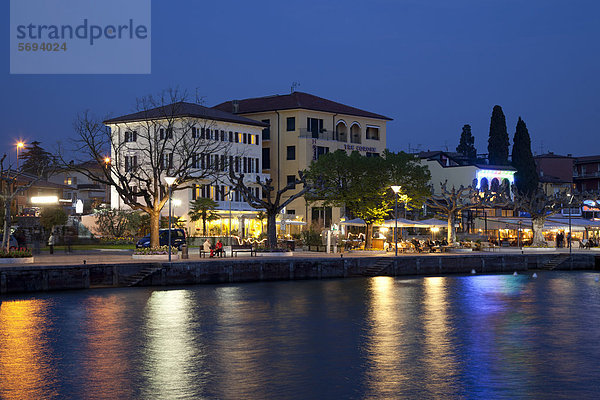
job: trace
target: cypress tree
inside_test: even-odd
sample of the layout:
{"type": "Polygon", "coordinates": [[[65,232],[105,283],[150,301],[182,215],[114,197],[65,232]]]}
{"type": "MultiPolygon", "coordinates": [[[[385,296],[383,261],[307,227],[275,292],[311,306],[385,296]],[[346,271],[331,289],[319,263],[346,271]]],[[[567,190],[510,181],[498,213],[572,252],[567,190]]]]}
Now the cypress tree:
{"type": "Polygon", "coordinates": [[[18,156],[23,162],[21,166],[21,170],[34,175],[47,177],[48,172],[47,170],[52,163],[52,155],[40,146],[41,142],[35,141],[26,146],[24,152],[18,156]]]}
{"type": "Polygon", "coordinates": [[[535,163],[531,149],[531,140],[525,123],[519,116],[513,141],[512,156],[512,165],[516,168],[515,179],[515,184],[520,192],[527,194],[533,193],[538,188],[539,179],[535,163]]]}
{"type": "Polygon", "coordinates": [[[473,163],[476,159],[476,149],[474,145],[475,140],[471,132],[471,127],[469,124],[465,124],[462,129],[459,145],[457,146],[456,151],[461,154],[467,158],[469,162],[473,163]]]}
{"type": "Polygon", "coordinates": [[[494,165],[509,165],[508,161],[509,147],[509,137],[507,132],[506,121],[501,106],[495,105],[492,113],[490,125],[489,139],[488,142],[489,164],[494,165]]]}

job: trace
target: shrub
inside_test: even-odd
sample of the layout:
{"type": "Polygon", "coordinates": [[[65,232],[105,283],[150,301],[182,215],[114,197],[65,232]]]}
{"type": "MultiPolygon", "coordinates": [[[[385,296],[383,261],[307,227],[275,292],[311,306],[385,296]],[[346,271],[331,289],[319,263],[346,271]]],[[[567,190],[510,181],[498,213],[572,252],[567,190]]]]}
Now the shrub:
{"type": "MultiPolygon", "coordinates": [[[[137,248],[135,249],[133,254],[136,255],[168,255],[169,251],[169,250],[168,246],[159,246],[161,247],[153,248],[137,248]]],[[[177,247],[171,247],[171,254],[174,255],[178,254],[178,251],[177,247]]]]}
{"type": "Polygon", "coordinates": [[[313,229],[312,225],[309,229],[302,231],[302,240],[305,246],[313,246],[320,245],[322,244],[322,240],[319,232],[313,229]]]}
{"type": "Polygon", "coordinates": [[[2,250],[1,252],[0,250],[0,258],[21,258],[32,257],[32,251],[28,249],[19,249],[17,250],[12,250],[7,252],[2,250]]]}

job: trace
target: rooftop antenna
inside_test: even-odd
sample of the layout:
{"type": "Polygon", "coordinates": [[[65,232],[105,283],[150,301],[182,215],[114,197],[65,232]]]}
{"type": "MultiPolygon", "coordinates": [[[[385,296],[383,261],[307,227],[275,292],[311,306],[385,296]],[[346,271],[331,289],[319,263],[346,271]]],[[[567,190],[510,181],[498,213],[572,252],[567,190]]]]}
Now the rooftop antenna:
{"type": "Polygon", "coordinates": [[[296,81],[294,81],[293,83],[292,81],[291,89],[291,93],[294,93],[296,90],[300,85],[300,83],[296,81]]]}

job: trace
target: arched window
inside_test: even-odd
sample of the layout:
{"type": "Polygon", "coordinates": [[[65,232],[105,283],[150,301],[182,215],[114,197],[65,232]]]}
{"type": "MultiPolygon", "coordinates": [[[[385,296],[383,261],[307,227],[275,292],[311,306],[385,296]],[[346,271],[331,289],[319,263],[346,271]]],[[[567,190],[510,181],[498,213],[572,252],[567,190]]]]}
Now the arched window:
{"type": "Polygon", "coordinates": [[[481,179],[480,186],[480,190],[485,191],[486,191],[490,188],[489,187],[488,179],[484,177],[484,178],[481,179]]]}
{"type": "Polygon", "coordinates": [[[351,127],[350,130],[351,139],[351,143],[356,143],[360,144],[361,142],[361,128],[359,124],[355,122],[351,127]]]}
{"type": "Polygon", "coordinates": [[[347,142],[348,138],[347,129],[346,123],[342,120],[339,120],[336,126],[336,140],[343,142],[347,142]]]}
{"type": "Polygon", "coordinates": [[[500,185],[499,179],[495,178],[491,180],[491,191],[496,192],[498,192],[500,185]]]}
{"type": "Polygon", "coordinates": [[[504,188],[505,192],[505,194],[510,194],[511,192],[511,184],[509,180],[510,179],[505,178],[502,180],[502,184],[504,188]]]}

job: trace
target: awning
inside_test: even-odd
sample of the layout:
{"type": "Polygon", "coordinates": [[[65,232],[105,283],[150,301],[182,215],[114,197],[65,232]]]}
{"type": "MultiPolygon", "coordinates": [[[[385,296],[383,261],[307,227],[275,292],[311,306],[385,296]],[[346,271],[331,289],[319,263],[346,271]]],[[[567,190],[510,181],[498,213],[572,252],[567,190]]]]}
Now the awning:
{"type": "Polygon", "coordinates": [[[303,221],[286,219],[287,220],[282,220],[278,222],[282,225],[306,225],[307,223],[303,221]]]}
{"type": "Polygon", "coordinates": [[[442,228],[448,226],[448,222],[433,218],[432,218],[424,220],[418,221],[417,222],[421,224],[425,224],[431,227],[438,227],[442,228]]]}
{"type": "MultiPolygon", "coordinates": [[[[516,230],[519,229],[531,229],[532,223],[531,218],[525,217],[505,217],[503,218],[487,218],[487,226],[489,230],[504,229],[516,230]]],[[[550,217],[545,220],[543,231],[552,230],[563,230],[567,231],[569,228],[568,219],[550,217]]],[[[571,231],[584,231],[586,227],[586,222],[590,222],[589,220],[577,219],[573,218],[571,222],[571,231]]],[[[478,220],[482,223],[483,219],[479,216],[478,220]]]]}
{"type": "Polygon", "coordinates": [[[365,221],[359,218],[355,218],[355,219],[345,221],[341,221],[340,224],[340,225],[351,226],[366,226],[366,225],[365,221]]]}
{"type": "Polygon", "coordinates": [[[396,220],[397,222],[397,227],[402,228],[408,227],[427,228],[431,226],[420,222],[402,218],[399,218],[395,220],[394,219],[388,220],[386,220],[382,226],[392,228],[396,226],[396,220]]]}

